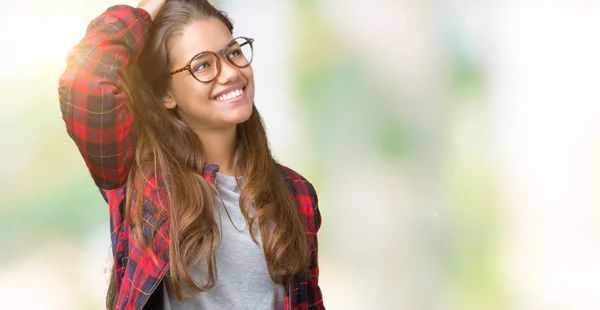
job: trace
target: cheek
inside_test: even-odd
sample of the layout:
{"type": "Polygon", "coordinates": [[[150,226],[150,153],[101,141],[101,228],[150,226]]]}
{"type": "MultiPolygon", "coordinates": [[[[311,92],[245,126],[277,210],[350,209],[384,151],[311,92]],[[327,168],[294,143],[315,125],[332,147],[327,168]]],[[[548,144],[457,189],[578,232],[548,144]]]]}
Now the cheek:
{"type": "Polygon", "coordinates": [[[179,104],[183,106],[205,102],[210,100],[210,96],[212,89],[213,83],[202,83],[197,81],[192,77],[190,77],[184,81],[179,81],[179,83],[173,86],[176,98],[179,104]]]}
{"type": "Polygon", "coordinates": [[[252,92],[249,94],[254,95],[255,89],[254,77],[252,68],[250,67],[245,70],[242,71],[242,73],[248,84],[251,88],[250,91],[252,92]]]}
{"type": "Polygon", "coordinates": [[[254,79],[253,70],[251,66],[250,66],[244,70],[243,73],[245,77],[248,81],[249,82],[253,83],[254,81],[254,79]]]}

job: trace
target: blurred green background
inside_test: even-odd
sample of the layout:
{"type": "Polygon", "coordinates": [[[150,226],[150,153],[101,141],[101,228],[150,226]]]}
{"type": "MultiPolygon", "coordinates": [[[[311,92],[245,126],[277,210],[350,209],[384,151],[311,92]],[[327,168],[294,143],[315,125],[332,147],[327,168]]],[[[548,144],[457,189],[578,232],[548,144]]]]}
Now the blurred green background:
{"type": "MultiPolygon", "coordinates": [[[[600,191],[600,93],[600,42],[598,38],[600,3],[591,1],[547,2],[535,0],[524,3],[465,0],[411,1],[273,0],[241,1],[213,1],[235,21],[236,34],[255,37],[256,102],[265,119],[272,148],[278,160],[306,176],[317,188],[323,220],[320,236],[321,285],[327,309],[600,309],[597,284],[600,278],[600,191]]],[[[0,74],[3,112],[0,116],[2,155],[0,183],[0,298],[4,309],[101,309],[107,285],[106,274],[110,252],[108,212],[61,120],[56,88],[67,51],[81,39],[89,21],[116,2],[50,1],[0,3],[1,54],[4,64],[0,74]]]]}

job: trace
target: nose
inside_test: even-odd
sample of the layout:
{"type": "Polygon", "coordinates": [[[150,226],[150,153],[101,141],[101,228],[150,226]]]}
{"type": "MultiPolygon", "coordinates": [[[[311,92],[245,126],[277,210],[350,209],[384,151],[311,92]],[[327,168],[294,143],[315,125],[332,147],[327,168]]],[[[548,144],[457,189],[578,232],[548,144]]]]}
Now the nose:
{"type": "Polygon", "coordinates": [[[238,80],[241,73],[240,74],[239,68],[236,67],[231,64],[223,57],[221,63],[221,71],[218,78],[218,83],[223,84],[229,84],[238,80]]]}

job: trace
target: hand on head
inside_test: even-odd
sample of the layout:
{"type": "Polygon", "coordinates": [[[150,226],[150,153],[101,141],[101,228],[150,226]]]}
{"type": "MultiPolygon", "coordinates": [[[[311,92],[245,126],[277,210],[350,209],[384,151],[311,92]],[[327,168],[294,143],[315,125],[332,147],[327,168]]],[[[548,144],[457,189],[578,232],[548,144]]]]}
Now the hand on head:
{"type": "Polygon", "coordinates": [[[147,11],[151,16],[153,21],[154,20],[160,10],[167,0],[142,0],[138,5],[138,7],[143,9],[147,11]]]}

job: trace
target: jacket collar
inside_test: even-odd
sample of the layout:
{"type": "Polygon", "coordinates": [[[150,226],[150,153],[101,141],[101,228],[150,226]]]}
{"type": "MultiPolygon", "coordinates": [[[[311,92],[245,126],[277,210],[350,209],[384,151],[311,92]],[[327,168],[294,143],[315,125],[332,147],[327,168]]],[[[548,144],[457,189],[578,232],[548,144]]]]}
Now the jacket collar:
{"type": "Polygon", "coordinates": [[[214,185],[216,179],[216,175],[220,167],[219,165],[213,164],[205,164],[203,170],[203,176],[205,180],[214,185]]]}

